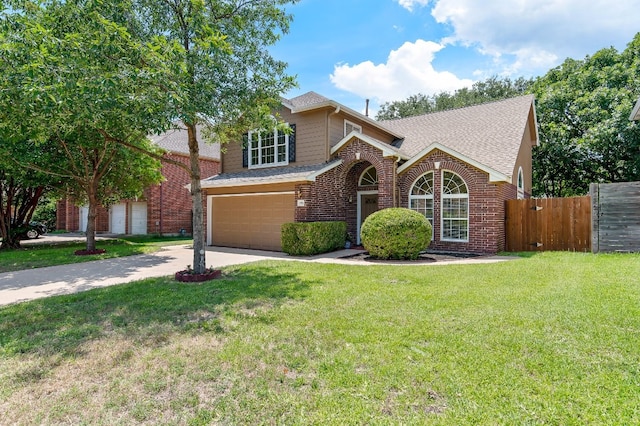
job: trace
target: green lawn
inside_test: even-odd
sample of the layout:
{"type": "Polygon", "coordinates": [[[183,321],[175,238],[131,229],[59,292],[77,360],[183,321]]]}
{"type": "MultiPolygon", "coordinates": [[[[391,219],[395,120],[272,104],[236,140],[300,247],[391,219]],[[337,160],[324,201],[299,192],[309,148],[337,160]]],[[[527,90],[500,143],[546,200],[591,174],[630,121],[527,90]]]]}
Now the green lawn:
{"type": "Polygon", "coordinates": [[[3,250],[0,254],[0,273],[28,269],[65,264],[85,262],[94,260],[149,253],[159,250],[163,246],[177,244],[187,244],[192,243],[192,239],[183,237],[165,237],[148,235],[143,236],[128,236],[115,239],[97,241],[96,246],[100,249],[106,249],[106,253],[98,255],[76,256],[74,252],[85,248],[85,243],[77,242],[49,243],[45,240],[34,244],[23,244],[21,249],[15,250],[3,250]]]}
{"type": "Polygon", "coordinates": [[[222,279],[202,284],[180,284],[165,277],[69,295],[0,307],[0,411],[3,424],[288,424],[347,425],[351,424],[518,425],[625,425],[640,423],[640,254],[599,255],[567,253],[541,253],[498,264],[429,266],[353,266],[290,262],[263,262],[225,269],[222,279]]]}

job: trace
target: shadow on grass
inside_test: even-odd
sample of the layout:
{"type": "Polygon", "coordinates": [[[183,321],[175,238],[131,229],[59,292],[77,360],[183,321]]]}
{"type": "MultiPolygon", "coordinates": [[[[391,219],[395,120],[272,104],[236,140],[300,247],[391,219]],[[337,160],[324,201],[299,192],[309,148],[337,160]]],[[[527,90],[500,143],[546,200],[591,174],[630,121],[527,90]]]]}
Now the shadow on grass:
{"type": "Polygon", "coordinates": [[[300,280],[298,276],[288,272],[284,266],[265,262],[227,270],[220,279],[198,284],[179,283],[169,278],[148,279],[136,282],[69,295],[46,298],[0,308],[0,355],[10,356],[20,354],[82,356],[80,348],[83,343],[115,333],[149,344],[162,341],[160,334],[167,335],[174,332],[224,332],[217,319],[222,315],[234,314],[234,309],[240,310],[260,306],[277,306],[288,301],[304,298],[311,283],[300,280]]]}

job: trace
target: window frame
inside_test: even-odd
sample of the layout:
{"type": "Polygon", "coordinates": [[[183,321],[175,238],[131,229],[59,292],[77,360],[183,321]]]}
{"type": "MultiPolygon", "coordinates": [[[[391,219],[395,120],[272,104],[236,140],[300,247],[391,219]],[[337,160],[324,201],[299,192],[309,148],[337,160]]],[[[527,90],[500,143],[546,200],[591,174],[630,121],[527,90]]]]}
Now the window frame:
{"type": "Polygon", "coordinates": [[[347,126],[351,126],[352,127],[352,131],[356,130],[359,132],[357,133],[362,133],[362,126],[350,121],[345,119],[344,122],[344,132],[343,136],[347,137],[346,136],[352,132],[347,132],[347,126]]]}
{"type": "Polygon", "coordinates": [[[465,180],[458,174],[449,170],[442,170],[441,174],[440,191],[440,240],[447,242],[455,242],[468,243],[469,241],[470,228],[469,217],[470,213],[469,188],[465,180]],[[466,217],[449,217],[445,218],[444,212],[445,206],[445,200],[466,200],[466,217]],[[445,237],[445,223],[462,222],[466,222],[466,238],[457,238],[445,237]],[[446,172],[458,177],[464,186],[466,191],[465,193],[445,193],[445,176],[446,172]]]}
{"type": "Polygon", "coordinates": [[[247,135],[247,148],[248,152],[247,157],[248,169],[255,169],[271,167],[284,166],[289,165],[289,134],[274,128],[272,132],[266,133],[263,131],[250,131],[247,135]],[[273,148],[273,162],[265,162],[263,158],[272,154],[265,151],[273,148]],[[257,145],[254,149],[253,143],[253,139],[257,134],[257,145]],[[273,144],[266,145],[262,142],[273,139],[273,144]],[[280,154],[284,155],[284,161],[277,161],[280,154]],[[257,153],[256,164],[253,164],[254,157],[254,153],[257,153]],[[285,152],[279,152],[279,148],[283,148],[285,152]],[[270,135],[264,138],[263,135],[270,135]]]}
{"type": "Polygon", "coordinates": [[[435,235],[434,228],[435,218],[435,171],[428,171],[417,178],[412,184],[410,188],[409,193],[408,207],[412,210],[424,215],[430,223],[432,227],[432,234],[431,239],[433,242],[435,235]],[[422,180],[425,176],[431,174],[431,194],[427,193],[423,195],[414,195],[413,192],[414,188],[418,182],[422,180]],[[412,204],[413,200],[425,200],[425,210],[429,210],[427,204],[430,199],[431,204],[430,208],[432,216],[430,217],[422,211],[417,209],[418,208],[413,208],[412,204]]]}
{"type": "Polygon", "coordinates": [[[517,199],[524,199],[525,187],[524,181],[524,177],[522,167],[519,167],[517,177],[517,199]]]}
{"type": "Polygon", "coordinates": [[[368,167],[362,172],[358,181],[358,186],[375,186],[379,184],[377,169],[372,165],[368,167]],[[374,183],[369,183],[363,184],[363,179],[365,176],[372,168],[375,172],[375,175],[376,179],[374,183]]]}

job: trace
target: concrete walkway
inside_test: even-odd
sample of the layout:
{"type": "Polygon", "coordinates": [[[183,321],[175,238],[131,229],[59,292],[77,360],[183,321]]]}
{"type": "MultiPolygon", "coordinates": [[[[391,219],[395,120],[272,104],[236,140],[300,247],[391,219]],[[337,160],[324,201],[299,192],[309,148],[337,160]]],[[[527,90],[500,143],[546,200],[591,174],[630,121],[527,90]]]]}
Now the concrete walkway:
{"type": "MultiPolygon", "coordinates": [[[[11,272],[0,273],[0,306],[49,296],[73,293],[153,277],[168,276],[193,264],[193,252],[190,245],[166,246],[157,253],[131,256],[11,272]]],[[[358,250],[342,250],[311,257],[293,257],[281,252],[250,250],[216,247],[208,247],[206,255],[207,265],[216,268],[268,259],[291,260],[321,263],[337,263],[359,265],[370,265],[371,263],[355,260],[349,260],[348,257],[362,252],[358,250]]],[[[508,257],[495,256],[433,263],[432,265],[456,263],[482,263],[508,260],[508,257]]]]}

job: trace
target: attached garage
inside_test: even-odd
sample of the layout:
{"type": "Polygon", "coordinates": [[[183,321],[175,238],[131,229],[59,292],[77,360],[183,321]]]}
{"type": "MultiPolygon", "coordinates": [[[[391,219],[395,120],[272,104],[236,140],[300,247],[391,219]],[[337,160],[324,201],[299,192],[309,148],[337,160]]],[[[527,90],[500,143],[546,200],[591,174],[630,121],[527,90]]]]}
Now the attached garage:
{"type": "Polygon", "coordinates": [[[281,251],[281,224],[294,221],[295,207],[295,191],[286,192],[276,192],[211,195],[209,205],[211,211],[210,219],[211,245],[281,251]]]}

